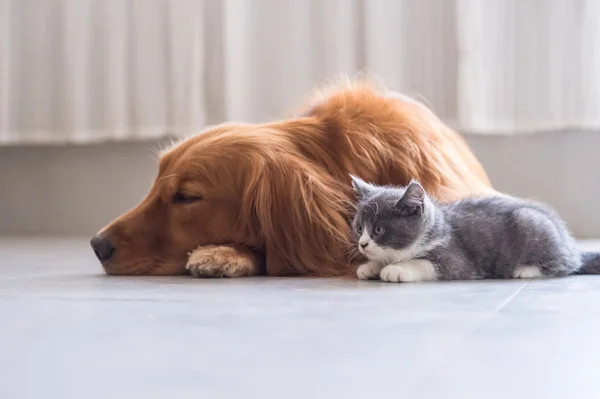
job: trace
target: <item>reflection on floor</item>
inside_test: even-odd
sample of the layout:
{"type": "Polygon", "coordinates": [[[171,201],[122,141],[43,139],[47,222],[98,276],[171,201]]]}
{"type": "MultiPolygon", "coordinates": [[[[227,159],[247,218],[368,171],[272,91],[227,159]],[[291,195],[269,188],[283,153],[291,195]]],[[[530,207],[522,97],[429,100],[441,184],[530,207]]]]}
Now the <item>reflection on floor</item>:
{"type": "Polygon", "coordinates": [[[0,398],[262,398],[560,398],[600,398],[600,380],[597,374],[600,357],[600,275],[531,281],[490,281],[408,284],[393,284],[325,279],[253,279],[199,280],[186,277],[161,278],[109,277],[103,275],[84,239],[5,239],[0,239],[0,398]]]}

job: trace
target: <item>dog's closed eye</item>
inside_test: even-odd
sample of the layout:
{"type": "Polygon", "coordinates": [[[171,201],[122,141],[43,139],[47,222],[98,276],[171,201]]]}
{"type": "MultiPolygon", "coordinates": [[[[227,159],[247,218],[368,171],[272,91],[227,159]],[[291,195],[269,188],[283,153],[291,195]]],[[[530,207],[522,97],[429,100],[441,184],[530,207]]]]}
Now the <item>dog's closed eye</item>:
{"type": "Polygon", "coordinates": [[[189,195],[179,191],[174,194],[172,201],[175,204],[186,204],[196,202],[201,200],[202,198],[199,196],[193,195],[189,195]]]}

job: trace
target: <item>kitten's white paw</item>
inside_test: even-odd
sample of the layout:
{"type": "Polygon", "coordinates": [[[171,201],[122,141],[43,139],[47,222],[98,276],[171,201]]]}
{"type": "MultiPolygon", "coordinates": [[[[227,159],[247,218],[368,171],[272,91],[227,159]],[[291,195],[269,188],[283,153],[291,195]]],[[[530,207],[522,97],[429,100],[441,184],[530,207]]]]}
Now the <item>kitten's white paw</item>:
{"type": "Polygon", "coordinates": [[[381,280],[388,282],[409,282],[430,281],[437,280],[437,274],[432,263],[426,260],[418,259],[413,259],[400,263],[390,264],[382,269],[380,274],[381,280]]]}
{"type": "Polygon", "coordinates": [[[379,278],[380,273],[383,267],[379,264],[374,262],[367,262],[367,263],[360,265],[357,270],[357,277],[362,280],[376,279],[379,278]]]}
{"type": "Polygon", "coordinates": [[[527,279],[538,278],[542,277],[541,269],[537,266],[518,266],[517,268],[516,266],[513,276],[514,278],[527,279]]]}
{"type": "Polygon", "coordinates": [[[382,281],[391,282],[411,282],[416,281],[416,274],[414,270],[411,270],[411,267],[405,263],[400,264],[392,264],[387,266],[383,268],[381,272],[380,277],[382,281]]]}

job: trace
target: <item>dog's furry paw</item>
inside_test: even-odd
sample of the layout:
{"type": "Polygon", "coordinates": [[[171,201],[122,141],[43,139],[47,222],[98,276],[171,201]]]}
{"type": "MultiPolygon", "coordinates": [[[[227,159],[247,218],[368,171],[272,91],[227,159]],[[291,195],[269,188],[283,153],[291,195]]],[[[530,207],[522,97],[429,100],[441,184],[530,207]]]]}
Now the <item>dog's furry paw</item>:
{"type": "Polygon", "coordinates": [[[259,269],[256,258],[250,254],[241,252],[231,246],[224,246],[211,245],[207,246],[202,246],[190,253],[186,267],[193,276],[200,278],[242,277],[257,275],[259,269]]]}

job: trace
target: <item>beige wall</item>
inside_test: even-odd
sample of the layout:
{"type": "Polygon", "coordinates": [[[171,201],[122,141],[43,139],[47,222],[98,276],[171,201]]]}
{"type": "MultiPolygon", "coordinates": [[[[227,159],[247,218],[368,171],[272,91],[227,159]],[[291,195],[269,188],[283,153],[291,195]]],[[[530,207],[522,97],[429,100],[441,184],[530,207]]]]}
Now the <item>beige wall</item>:
{"type": "MultiPolygon", "coordinates": [[[[137,203],[144,195],[156,173],[156,164],[153,158],[156,143],[133,143],[117,144],[111,143],[102,145],[41,147],[0,147],[0,234],[22,233],[45,234],[78,234],[91,235],[114,217],[137,203]]],[[[470,144],[487,169],[496,188],[509,193],[543,200],[556,207],[579,238],[600,237],[600,213],[597,205],[600,199],[600,134],[585,132],[558,132],[527,136],[468,136],[470,144]]]]}

